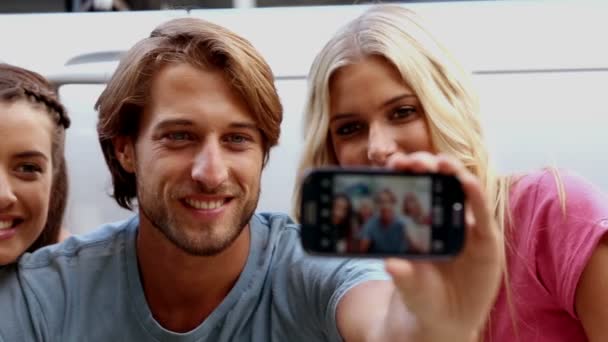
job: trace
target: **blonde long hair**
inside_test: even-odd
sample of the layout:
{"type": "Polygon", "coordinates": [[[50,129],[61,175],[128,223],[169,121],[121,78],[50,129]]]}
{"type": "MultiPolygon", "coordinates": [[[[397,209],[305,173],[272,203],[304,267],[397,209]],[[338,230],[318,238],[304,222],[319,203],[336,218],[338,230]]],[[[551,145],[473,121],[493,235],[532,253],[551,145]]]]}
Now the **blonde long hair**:
{"type": "MultiPolygon", "coordinates": [[[[509,234],[513,226],[508,203],[509,188],[518,180],[519,176],[501,176],[493,168],[485,145],[480,122],[478,100],[472,87],[469,75],[450,54],[424,27],[421,20],[414,12],[397,5],[375,5],[340,29],[317,55],[310,70],[308,94],[304,118],[304,147],[294,194],[294,217],[300,218],[299,200],[301,193],[301,179],[306,169],[338,164],[329,136],[330,97],[329,84],[332,76],[338,69],[357,62],[368,56],[382,56],[392,64],[415,93],[423,107],[432,145],[436,152],[447,154],[460,160],[480,181],[484,188],[488,205],[493,211],[498,228],[505,238],[506,251],[509,246],[509,234]]],[[[505,257],[503,282],[505,286],[507,303],[516,336],[519,340],[514,308],[505,257]]],[[[563,216],[566,216],[566,193],[558,171],[555,167],[548,167],[555,179],[563,216]]],[[[489,320],[486,329],[492,329],[489,320]]]]}
{"type": "MultiPolygon", "coordinates": [[[[298,180],[308,168],[338,164],[329,137],[329,110],[330,106],[329,85],[332,75],[340,68],[359,61],[367,56],[376,55],[384,57],[395,66],[403,78],[417,95],[424,109],[434,151],[450,155],[461,161],[480,181],[483,185],[501,231],[504,231],[509,178],[498,176],[491,166],[484,142],[478,115],[478,100],[471,87],[468,74],[421,24],[421,20],[412,11],[397,5],[376,5],[338,31],[315,58],[309,74],[309,86],[304,121],[304,149],[298,172],[298,180]]],[[[297,181],[294,193],[294,216],[299,219],[300,182],[297,181]]]]}
{"type": "MultiPolygon", "coordinates": [[[[456,158],[479,179],[485,190],[486,199],[493,212],[501,234],[505,235],[511,219],[508,213],[508,192],[513,181],[512,177],[498,175],[491,165],[483,137],[479,116],[479,104],[468,74],[449,53],[424,27],[421,20],[414,12],[397,5],[375,5],[339,30],[317,55],[310,70],[307,101],[304,118],[304,147],[294,194],[294,216],[299,220],[300,212],[301,179],[306,169],[338,164],[329,136],[329,120],[330,102],[329,85],[332,75],[340,68],[357,62],[368,56],[382,56],[392,64],[415,93],[423,107],[432,145],[436,152],[446,154],[456,158]]],[[[511,299],[508,272],[504,272],[504,281],[512,324],[517,335],[514,307],[511,299]]],[[[492,329],[490,320],[485,329],[492,329]]]]}

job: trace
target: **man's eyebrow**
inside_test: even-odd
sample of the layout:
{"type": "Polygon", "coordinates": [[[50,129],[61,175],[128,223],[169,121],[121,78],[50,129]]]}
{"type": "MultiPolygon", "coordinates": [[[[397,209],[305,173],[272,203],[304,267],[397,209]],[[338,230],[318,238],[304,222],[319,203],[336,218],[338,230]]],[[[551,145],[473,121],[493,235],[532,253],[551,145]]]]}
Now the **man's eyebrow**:
{"type": "Polygon", "coordinates": [[[231,128],[244,129],[259,131],[260,130],[258,126],[256,124],[249,122],[233,122],[229,125],[231,128]]]}
{"type": "MultiPolygon", "coordinates": [[[[159,131],[170,128],[175,127],[191,127],[195,125],[191,120],[183,119],[168,119],[162,121],[155,125],[154,130],[159,131]]],[[[259,131],[261,129],[255,123],[244,121],[236,121],[230,123],[228,127],[235,129],[243,129],[255,131],[259,131]]]]}
{"type": "Polygon", "coordinates": [[[15,157],[20,159],[33,158],[44,158],[47,162],[49,158],[43,153],[39,151],[35,150],[30,150],[22,152],[16,154],[15,157]]]}
{"type": "Polygon", "coordinates": [[[176,126],[193,126],[193,122],[189,120],[183,119],[168,119],[162,121],[155,125],[154,130],[160,130],[176,126]]]}

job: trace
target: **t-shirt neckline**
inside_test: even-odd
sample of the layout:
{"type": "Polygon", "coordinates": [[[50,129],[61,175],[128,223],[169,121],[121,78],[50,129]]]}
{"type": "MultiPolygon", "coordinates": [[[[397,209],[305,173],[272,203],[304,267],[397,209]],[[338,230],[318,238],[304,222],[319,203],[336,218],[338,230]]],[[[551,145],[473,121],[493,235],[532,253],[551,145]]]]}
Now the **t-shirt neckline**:
{"type": "Polygon", "coordinates": [[[142,328],[153,337],[160,341],[171,341],[200,340],[205,339],[215,328],[220,328],[223,320],[234,307],[239,298],[251,287],[252,281],[256,275],[264,272],[256,272],[256,268],[262,265],[258,260],[261,256],[261,250],[264,243],[264,237],[263,230],[258,226],[262,224],[256,214],[250,220],[249,228],[251,235],[249,253],[246,264],[237,281],[228,294],[215,310],[197,327],[187,333],[177,333],[164,328],[154,319],[146,300],[140,278],[139,268],[136,255],[136,239],[139,223],[139,216],[135,217],[127,223],[126,245],[124,258],[126,266],[125,270],[128,287],[128,295],[131,299],[133,312],[142,328]]]}

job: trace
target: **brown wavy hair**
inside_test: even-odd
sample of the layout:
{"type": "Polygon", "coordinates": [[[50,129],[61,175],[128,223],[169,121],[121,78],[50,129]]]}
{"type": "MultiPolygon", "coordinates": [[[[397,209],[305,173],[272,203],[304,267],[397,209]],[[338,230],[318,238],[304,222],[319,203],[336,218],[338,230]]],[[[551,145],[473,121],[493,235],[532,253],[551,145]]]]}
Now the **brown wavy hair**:
{"type": "Polygon", "coordinates": [[[53,173],[48,212],[45,227],[40,235],[26,251],[31,252],[44,246],[58,242],[68,196],[68,188],[67,167],[64,154],[65,136],[65,131],[70,125],[70,120],[64,107],[59,100],[57,92],[50,82],[38,73],[12,65],[0,63],[0,101],[7,102],[26,101],[34,105],[41,105],[52,119],[55,127],[52,137],[52,144],[51,157],[53,173]]]}
{"type": "Polygon", "coordinates": [[[245,101],[248,106],[264,140],[264,163],[267,163],[269,150],[278,143],[282,118],[282,107],[274,83],[274,77],[270,68],[263,58],[248,41],[223,27],[197,18],[179,18],[163,23],[153,30],[150,36],[140,41],[125,54],[103,93],[100,96],[95,106],[99,113],[99,119],[97,128],[100,144],[113,181],[113,196],[120,206],[127,209],[132,209],[132,202],[137,193],[135,175],[124,170],[117,159],[112,141],[116,136],[128,136],[136,138],[140,117],[149,101],[149,94],[154,76],[163,66],[185,63],[204,70],[214,69],[222,71],[226,78],[245,101]]]}

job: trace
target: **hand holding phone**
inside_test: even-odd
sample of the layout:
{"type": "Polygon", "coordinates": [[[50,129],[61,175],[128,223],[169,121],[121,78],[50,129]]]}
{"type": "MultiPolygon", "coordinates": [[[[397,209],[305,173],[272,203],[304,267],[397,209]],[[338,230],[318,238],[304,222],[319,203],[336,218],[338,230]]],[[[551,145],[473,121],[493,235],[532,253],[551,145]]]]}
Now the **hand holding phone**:
{"type": "MultiPolygon", "coordinates": [[[[497,294],[501,282],[504,262],[503,238],[495,218],[494,203],[488,201],[486,192],[479,178],[457,159],[443,154],[437,155],[425,152],[404,153],[399,151],[391,154],[382,165],[393,171],[381,171],[400,174],[415,173],[452,175],[460,182],[466,201],[462,213],[466,213],[466,235],[462,231],[462,241],[466,240],[456,257],[444,259],[451,254],[394,254],[398,258],[388,258],[385,262],[385,269],[391,277],[397,296],[391,296],[396,300],[389,307],[386,317],[398,317],[407,312],[411,313],[421,325],[430,328],[421,330],[422,339],[442,341],[458,336],[465,332],[473,334],[483,327],[497,294]],[[438,329],[436,322],[443,322],[438,329]]],[[[301,221],[305,221],[304,200],[308,195],[302,194],[302,204],[301,221]]],[[[317,255],[329,255],[336,256],[336,253],[308,251],[317,255]]],[[[307,238],[307,226],[303,226],[303,244],[307,238]]],[[[355,256],[381,256],[366,254],[355,254],[355,256]]],[[[315,188],[312,185],[308,186],[303,184],[303,188],[315,188]]]]}
{"type": "Polygon", "coordinates": [[[417,173],[366,168],[323,168],[311,170],[303,180],[301,206],[302,242],[305,250],[314,255],[383,257],[396,256],[416,258],[439,258],[457,255],[463,247],[465,236],[464,194],[462,186],[455,176],[432,173],[417,173]]]}

